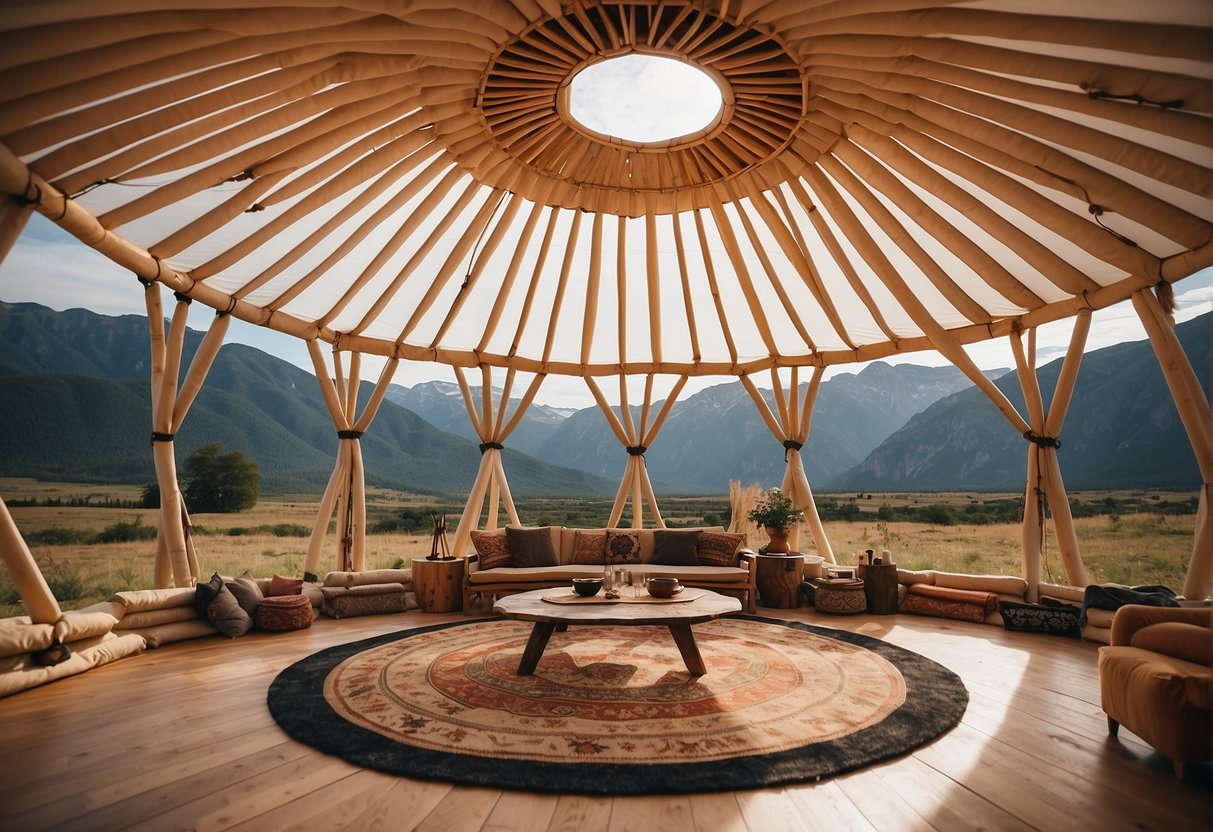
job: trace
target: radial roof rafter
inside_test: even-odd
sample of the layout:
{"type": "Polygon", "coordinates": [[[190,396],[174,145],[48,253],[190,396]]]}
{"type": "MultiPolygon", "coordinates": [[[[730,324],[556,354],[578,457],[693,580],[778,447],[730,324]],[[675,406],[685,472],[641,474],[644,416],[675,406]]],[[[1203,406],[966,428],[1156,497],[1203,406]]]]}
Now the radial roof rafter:
{"type": "Polygon", "coordinates": [[[733,374],[776,366],[849,362],[931,347],[933,331],[968,343],[1120,301],[1142,286],[1179,279],[1213,262],[1213,11],[1202,0],[1167,0],[1110,6],[1060,0],[1047,8],[1003,0],[958,3],[623,0],[399,4],[390,2],[119,0],[89,4],[31,2],[10,3],[0,24],[0,184],[135,272],[246,320],[370,353],[552,373],[611,375],[620,373],[733,374]],[[631,52],[673,58],[705,71],[721,90],[721,111],[703,130],[660,142],[626,141],[588,129],[569,114],[568,89],[578,71],[631,52]]]}

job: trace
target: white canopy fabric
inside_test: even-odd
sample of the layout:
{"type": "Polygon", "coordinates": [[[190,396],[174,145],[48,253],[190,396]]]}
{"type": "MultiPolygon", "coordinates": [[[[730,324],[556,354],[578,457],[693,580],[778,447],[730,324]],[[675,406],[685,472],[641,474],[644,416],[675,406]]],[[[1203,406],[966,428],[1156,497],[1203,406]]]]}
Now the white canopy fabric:
{"type": "Polygon", "coordinates": [[[365,353],[554,374],[739,374],[776,366],[844,363],[956,342],[978,341],[1123,300],[1140,288],[1180,279],[1213,262],[1213,9],[1206,0],[980,0],[968,2],[770,0],[712,1],[321,0],[12,0],[0,17],[0,190],[35,201],[37,209],[139,274],[245,320],[365,353]],[[644,145],[593,133],[569,118],[564,89],[579,68],[632,51],[678,58],[706,71],[719,83],[725,103],[717,120],[695,135],[644,145]]]}

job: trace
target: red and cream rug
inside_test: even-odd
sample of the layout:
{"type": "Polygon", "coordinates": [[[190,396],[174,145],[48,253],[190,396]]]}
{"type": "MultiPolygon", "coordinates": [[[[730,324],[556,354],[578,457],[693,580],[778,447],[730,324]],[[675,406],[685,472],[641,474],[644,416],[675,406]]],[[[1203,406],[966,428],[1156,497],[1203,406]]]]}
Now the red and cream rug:
{"type": "Polygon", "coordinates": [[[696,625],[695,634],[709,673],[691,677],[665,627],[580,627],[553,636],[533,676],[515,675],[531,625],[501,620],[476,621],[409,631],[323,651],[285,670],[270,688],[269,705],[276,719],[292,737],[369,767],[420,777],[532,790],[618,794],[748,788],[819,777],[862,766],[920,745],[958,722],[969,697],[958,677],[932,661],[875,639],[801,624],[741,616],[696,625]]]}

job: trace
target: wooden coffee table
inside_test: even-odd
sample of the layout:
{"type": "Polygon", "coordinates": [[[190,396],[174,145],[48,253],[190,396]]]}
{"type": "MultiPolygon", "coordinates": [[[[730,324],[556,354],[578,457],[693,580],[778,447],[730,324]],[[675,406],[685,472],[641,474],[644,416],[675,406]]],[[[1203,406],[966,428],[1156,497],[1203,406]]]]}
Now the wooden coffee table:
{"type": "Polygon", "coordinates": [[[493,611],[509,618],[535,622],[517,671],[518,676],[532,675],[553,632],[565,629],[570,625],[617,626],[662,625],[667,626],[691,676],[701,676],[707,673],[690,625],[741,611],[741,602],[737,599],[705,590],[688,588],[683,592],[698,594],[693,599],[659,603],[651,600],[646,602],[584,603],[562,604],[544,600],[544,596],[570,591],[562,589],[543,589],[507,596],[496,602],[493,611]]]}

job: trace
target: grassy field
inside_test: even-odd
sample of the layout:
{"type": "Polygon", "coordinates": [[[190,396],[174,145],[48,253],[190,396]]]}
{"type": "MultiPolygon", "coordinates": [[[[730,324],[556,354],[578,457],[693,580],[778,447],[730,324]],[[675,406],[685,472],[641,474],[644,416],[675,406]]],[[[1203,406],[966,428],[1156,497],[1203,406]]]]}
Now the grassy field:
{"type": "MultiPolygon", "coordinates": [[[[139,487],[62,484],[0,479],[0,490],[52,589],[65,608],[84,606],[119,590],[151,587],[155,538],[99,543],[88,539],[116,526],[150,535],[158,519],[154,509],[111,506],[138,503],[139,487]]],[[[875,518],[880,506],[946,506],[961,520],[971,507],[1017,502],[1017,495],[956,493],[818,495],[821,501],[855,503],[863,516],[853,520],[826,520],[825,527],[839,563],[852,563],[863,549],[888,549],[902,568],[1019,575],[1022,527],[1016,522],[953,523],[948,525],[875,518]]],[[[1192,548],[1194,514],[1174,512],[1191,503],[1192,494],[1134,492],[1085,493],[1072,495],[1083,516],[1075,519],[1083,558],[1093,582],[1111,581],[1130,585],[1159,584],[1180,590],[1192,548]]],[[[307,495],[262,500],[254,509],[239,514],[194,516],[195,546],[204,572],[298,575],[302,572],[318,497],[307,495]]],[[[452,538],[460,506],[414,495],[372,489],[368,496],[368,528],[393,528],[366,536],[367,568],[402,566],[430,552],[430,513],[446,511],[452,538]]],[[[518,502],[522,522],[535,525],[602,526],[609,511],[610,500],[549,499],[518,502]]],[[[728,497],[664,498],[661,510],[670,525],[727,524],[728,497]]],[[[1067,583],[1049,522],[1046,527],[1042,578],[1067,583]]],[[[5,572],[0,572],[0,616],[20,614],[20,601],[5,572]]],[[[330,534],[319,571],[335,569],[335,544],[330,534]]],[[[810,540],[802,534],[802,549],[810,540]]]]}

